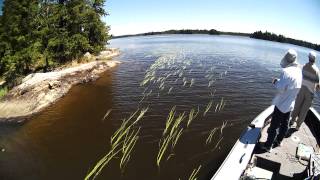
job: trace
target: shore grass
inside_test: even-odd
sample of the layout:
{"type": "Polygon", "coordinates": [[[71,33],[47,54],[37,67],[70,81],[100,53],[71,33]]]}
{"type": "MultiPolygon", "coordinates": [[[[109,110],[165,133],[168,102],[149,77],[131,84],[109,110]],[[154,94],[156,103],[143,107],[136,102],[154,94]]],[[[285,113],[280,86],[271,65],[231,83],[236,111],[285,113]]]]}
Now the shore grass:
{"type": "Polygon", "coordinates": [[[0,99],[8,93],[8,88],[6,87],[0,87],[0,99]]]}

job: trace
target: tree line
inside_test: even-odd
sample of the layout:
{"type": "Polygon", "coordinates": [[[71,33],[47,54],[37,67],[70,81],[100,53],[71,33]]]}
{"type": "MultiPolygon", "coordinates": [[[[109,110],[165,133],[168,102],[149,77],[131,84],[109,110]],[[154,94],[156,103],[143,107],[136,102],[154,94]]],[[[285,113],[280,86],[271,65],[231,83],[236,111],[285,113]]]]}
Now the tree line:
{"type": "Polygon", "coordinates": [[[320,44],[315,44],[308,42],[300,40],[292,39],[293,38],[288,38],[282,35],[278,35],[273,33],[267,32],[257,31],[250,35],[251,38],[260,39],[266,40],[279,42],[284,43],[288,43],[305,47],[319,51],[320,51],[320,44]]]}
{"type": "Polygon", "coordinates": [[[5,79],[9,86],[13,86],[19,78],[29,73],[39,71],[47,71],[56,66],[81,57],[86,52],[97,53],[103,49],[110,38],[108,34],[109,28],[105,23],[101,21],[101,17],[108,14],[104,9],[105,0],[5,0],[0,18],[0,76],[5,79]]]}
{"type": "Polygon", "coordinates": [[[288,43],[305,47],[319,51],[320,51],[320,44],[315,44],[308,42],[285,37],[285,36],[272,33],[268,32],[257,31],[253,33],[228,32],[218,31],[214,29],[208,30],[197,30],[187,29],[183,29],[181,30],[172,30],[157,32],[151,32],[132,35],[126,35],[111,37],[114,38],[119,38],[135,36],[144,36],[153,35],[174,34],[198,34],[219,35],[230,35],[243,36],[247,36],[251,38],[260,39],[279,42],[284,43],[288,43]]]}
{"type": "Polygon", "coordinates": [[[138,34],[130,35],[114,36],[111,38],[119,38],[135,36],[142,36],[155,35],[172,34],[202,34],[219,35],[220,33],[220,32],[214,29],[209,30],[193,29],[183,29],[179,30],[170,30],[164,31],[150,32],[138,34]]]}

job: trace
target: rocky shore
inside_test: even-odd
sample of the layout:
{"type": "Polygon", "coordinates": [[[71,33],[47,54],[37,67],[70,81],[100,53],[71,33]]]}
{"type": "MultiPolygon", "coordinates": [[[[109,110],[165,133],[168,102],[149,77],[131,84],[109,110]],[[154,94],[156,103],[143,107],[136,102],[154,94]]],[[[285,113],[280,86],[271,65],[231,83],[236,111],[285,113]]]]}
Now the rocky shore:
{"type": "Polygon", "coordinates": [[[11,90],[0,100],[0,123],[5,123],[12,124],[21,123],[27,120],[32,115],[39,112],[65,95],[73,85],[89,82],[98,79],[101,73],[119,64],[121,62],[110,59],[120,54],[119,49],[108,49],[101,52],[97,57],[87,53],[83,57],[90,60],[90,62],[69,67],[60,68],[54,71],[46,73],[36,73],[28,75],[23,79],[22,83],[11,90]]]}

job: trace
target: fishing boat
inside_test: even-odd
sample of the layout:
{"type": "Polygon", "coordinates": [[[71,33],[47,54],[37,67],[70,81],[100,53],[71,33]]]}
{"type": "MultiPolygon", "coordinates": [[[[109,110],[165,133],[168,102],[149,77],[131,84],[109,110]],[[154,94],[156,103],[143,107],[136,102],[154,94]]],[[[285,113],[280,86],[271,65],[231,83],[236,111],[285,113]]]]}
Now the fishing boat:
{"type": "Polygon", "coordinates": [[[270,106],[257,116],[245,130],[241,135],[220,167],[211,179],[212,180],[227,180],[250,179],[310,179],[313,177],[319,177],[320,171],[320,156],[319,152],[320,128],[320,116],[314,108],[310,108],[304,123],[302,125],[298,131],[288,130],[288,134],[283,141],[281,146],[274,147],[271,152],[262,151],[259,147],[259,143],[265,142],[267,138],[267,130],[270,124],[274,106],[270,106]]]}

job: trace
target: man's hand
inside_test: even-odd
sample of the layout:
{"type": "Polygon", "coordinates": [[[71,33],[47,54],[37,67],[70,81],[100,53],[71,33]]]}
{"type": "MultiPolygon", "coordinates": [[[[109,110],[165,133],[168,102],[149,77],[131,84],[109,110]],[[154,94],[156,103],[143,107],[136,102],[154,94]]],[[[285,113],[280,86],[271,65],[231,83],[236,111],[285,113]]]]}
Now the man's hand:
{"type": "Polygon", "coordinates": [[[273,84],[274,84],[280,79],[274,78],[273,78],[272,83],[273,84]]]}
{"type": "Polygon", "coordinates": [[[316,84],[316,91],[320,91],[320,84],[318,84],[320,83],[316,84]]]}

